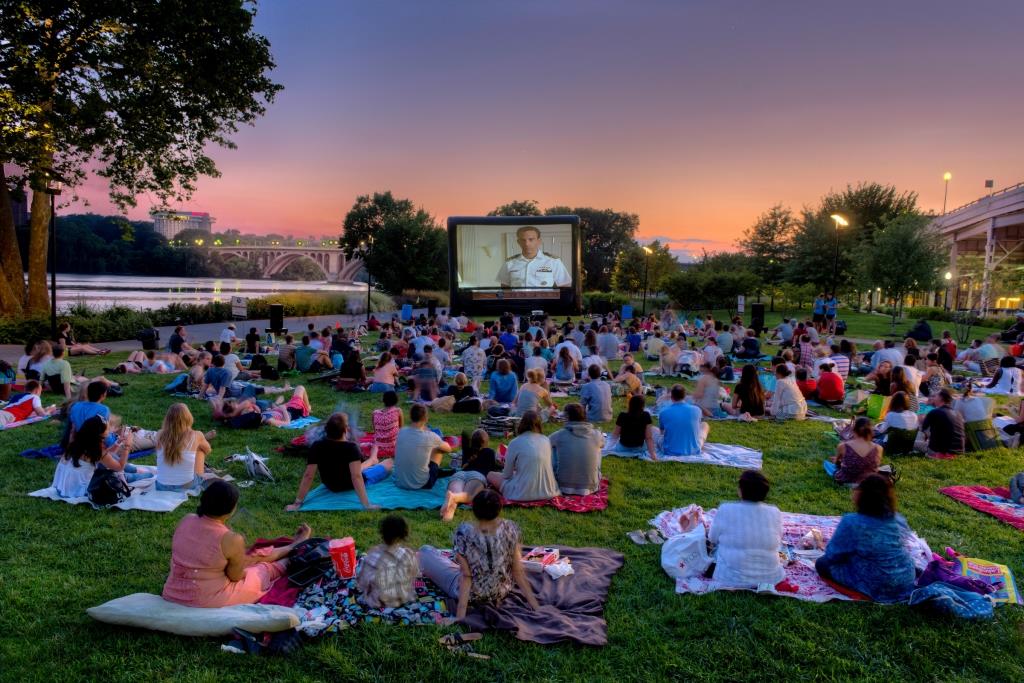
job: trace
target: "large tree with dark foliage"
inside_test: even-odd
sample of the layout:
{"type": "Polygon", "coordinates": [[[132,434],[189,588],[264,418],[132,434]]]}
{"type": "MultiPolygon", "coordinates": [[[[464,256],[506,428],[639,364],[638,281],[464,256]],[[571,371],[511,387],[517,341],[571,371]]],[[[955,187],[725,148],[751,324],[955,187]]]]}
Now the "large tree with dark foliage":
{"type": "Polygon", "coordinates": [[[233,147],[229,136],[261,115],[280,87],[266,76],[274,66],[267,39],[253,31],[254,3],[247,0],[29,0],[0,2],[0,165],[9,164],[0,180],[0,314],[40,313],[49,309],[45,273],[50,210],[48,194],[33,192],[27,263],[20,264],[8,191],[26,180],[33,189],[43,189],[52,178],[49,168],[75,184],[84,178],[89,167],[108,180],[111,199],[121,207],[134,205],[136,195],[147,191],[162,201],[189,197],[199,177],[219,175],[209,151],[212,146],[233,147]],[[22,274],[24,265],[28,272],[27,288],[22,274]]]}
{"type": "Polygon", "coordinates": [[[345,217],[340,244],[347,258],[357,257],[362,258],[372,278],[386,292],[396,294],[406,289],[447,289],[448,269],[447,235],[426,211],[406,199],[396,199],[390,191],[358,197],[352,208],[345,217]]]}
{"type": "Polygon", "coordinates": [[[635,245],[635,234],[639,226],[639,215],[605,209],[597,209],[589,207],[579,207],[571,209],[565,206],[556,206],[546,209],[545,215],[575,214],[579,216],[582,244],[582,260],[584,288],[588,290],[601,291],[610,291],[612,287],[612,278],[619,252],[629,249],[635,245]]]}

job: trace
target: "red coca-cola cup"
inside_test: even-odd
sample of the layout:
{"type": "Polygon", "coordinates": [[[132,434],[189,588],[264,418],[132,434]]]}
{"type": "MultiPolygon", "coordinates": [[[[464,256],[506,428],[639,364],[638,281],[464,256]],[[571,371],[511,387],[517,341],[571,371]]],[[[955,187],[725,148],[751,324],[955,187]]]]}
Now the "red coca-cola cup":
{"type": "Polygon", "coordinates": [[[356,563],[356,548],[354,539],[351,537],[347,537],[340,539],[334,539],[329,542],[328,549],[335,569],[340,578],[349,579],[355,577],[356,563]]]}

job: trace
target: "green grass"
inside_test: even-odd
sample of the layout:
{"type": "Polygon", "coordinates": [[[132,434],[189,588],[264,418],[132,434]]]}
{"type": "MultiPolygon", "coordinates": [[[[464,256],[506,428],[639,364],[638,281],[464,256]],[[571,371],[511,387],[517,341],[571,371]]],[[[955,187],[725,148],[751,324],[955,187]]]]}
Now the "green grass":
{"type": "MultiPolygon", "coordinates": [[[[670,463],[658,464],[609,458],[603,468],[611,481],[610,506],[604,513],[577,515],[546,509],[509,509],[506,514],[523,528],[526,543],[609,547],[624,553],[627,561],[613,581],[606,610],[609,643],[605,648],[524,644],[505,634],[488,634],[477,649],[493,656],[488,662],[450,656],[436,644],[441,629],[367,626],[315,641],[294,657],[254,660],[220,652],[218,639],[194,639],[104,626],[86,617],[85,608],[134,591],[159,593],[167,571],[172,533],[180,518],[195,508],[194,500],[170,514],[109,511],[28,498],[24,493],[50,485],[53,464],[16,457],[21,449],[55,442],[58,428],[47,422],[0,434],[4,464],[0,476],[0,680],[167,680],[184,681],[287,680],[798,680],[1024,680],[1024,610],[1001,607],[993,622],[970,623],[936,620],[905,607],[840,603],[819,605],[749,593],[718,593],[701,597],[677,595],[660,566],[658,547],[631,545],[624,533],[642,527],[659,511],[693,502],[708,508],[735,497],[738,469],[670,463]]],[[[900,503],[912,527],[936,549],[950,545],[969,555],[1005,563],[1024,577],[1024,534],[937,493],[946,483],[1001,485],[1024,466],[1020,451],[998,450],[947,461],[901,458],[900,503]]],[[[713,423],[710,439],[763,449],[764,469],[774,486],[769,500],[784,510],[836,516],[850,510],[849,492],[826,481],[820,462],[832,448],[823,423],[780,424],[713,423]]],[[[379,512],[285,513],[282,508],[293,499],[304,463],[271,452],[296,433],[266,428],[253,432],[219,431],[210,463],[247,446],[272,457],[269,464],[278,482],[242,490],[246,534],[274,536],[291,532],[300,521],[309,522],[318,535],[352,535],[363,550],[376,541],[379,512]]],[[[110,400],[111,409],[131,422],[155,429],[172,400],[161,393],[165,378],[132,376],[125,397],[110,400]]],[[[413,544],[448,546],[453,525],[440,524],[436,511],[408,511],[413,544]]],[[[354,403],[365,416],[379,398],[337,394],[321,385],[310,385],[315,414],[323,416],[342,401],[354,403]]],[[[476,422],[473,416],[438,415],[431,423],[453,434],[476,422]]],[[[74,360],[75,368],[93,374],[113,359],[74,360]]],[[[198,429],[213,427],[204,404],[192,401],[198,429]]],[[[245,473],[234,463],[227,468],[239,479],[245,473]]]]}

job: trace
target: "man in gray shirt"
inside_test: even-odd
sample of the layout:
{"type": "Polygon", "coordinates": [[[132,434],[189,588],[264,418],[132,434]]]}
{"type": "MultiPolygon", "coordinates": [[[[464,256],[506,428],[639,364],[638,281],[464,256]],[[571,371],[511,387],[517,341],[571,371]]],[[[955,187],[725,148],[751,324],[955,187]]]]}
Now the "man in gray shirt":
{"type": "Polygon", "coordinates": [[[452,451],[451,446],[434,433],[427,429],[427,408],[420,404],[414,404],[410,410],[410,425],[400,430],[396,441],[393,474],[397,488],[413,490],[432,488],[441,474],[440,463],[444,454],[452,451]]]}
{"type": "Polygon", "coordinates": [[[570,403],[565,406],[566,426],[550,436],[552,451],[552,467],[562,495],[588,495],[597,491],[600,485],[601,474],[600,470],[601,454],[604,439],[602,433],[588,422],[584,421],[585,416],[583,406],[577,403],[570,403]]]}
{"type": "Polygon", "coordinates": [[[580,396],[580,401],[586,410],[586,419],[590,422],[604,422],[612,419],[612,397],[610,385],[600,378],[601,374],[601,366],[592,363],[587,369],[589,381],[581,387],[580,396]]]}

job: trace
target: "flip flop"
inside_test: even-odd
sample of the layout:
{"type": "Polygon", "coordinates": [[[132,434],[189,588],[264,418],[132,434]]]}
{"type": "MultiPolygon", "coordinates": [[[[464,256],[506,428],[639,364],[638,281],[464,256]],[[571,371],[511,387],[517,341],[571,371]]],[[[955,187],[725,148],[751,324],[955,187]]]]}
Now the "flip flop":
{"type": "Polygon", "coordinates": [[[438,642],[442,645],[448,647],[463,645],[470,641],[474,641],[479,640],[483,637],[483,633],[474,632],[468,633],[454,632],[441,637],[438,642]]]}
{"type": "Polygon", "coordinates": [[[642,530],[635,530],[627,533],[627,537],[633,542],[638,545],[648,544],[647,538],[642,530]]]}
{"type": "Polygon", "coordinates": [[[647,532],[647,539],[651,544],[660,545],[664,543],[666,539],[662,536],[659,530],[655,529],[652,529],[647,532]]]}

